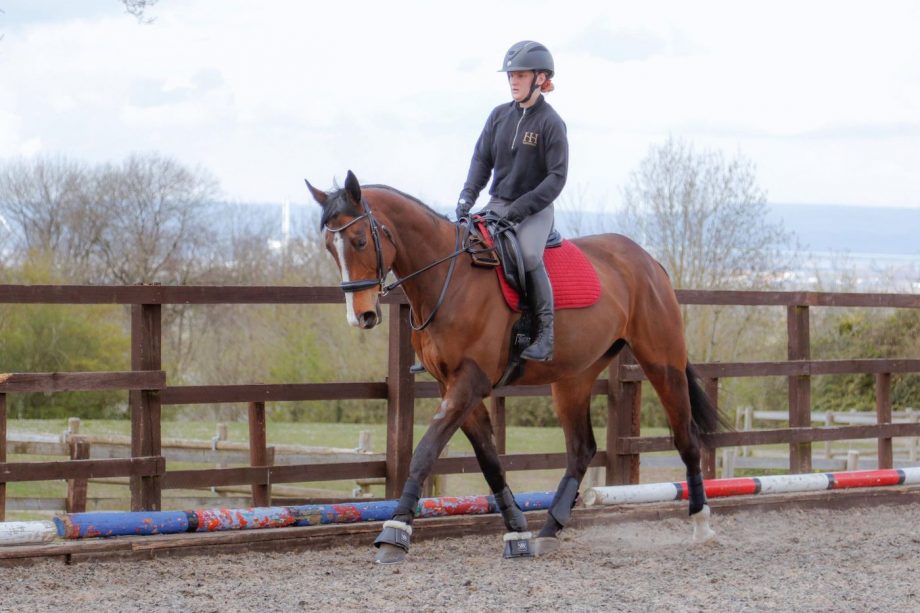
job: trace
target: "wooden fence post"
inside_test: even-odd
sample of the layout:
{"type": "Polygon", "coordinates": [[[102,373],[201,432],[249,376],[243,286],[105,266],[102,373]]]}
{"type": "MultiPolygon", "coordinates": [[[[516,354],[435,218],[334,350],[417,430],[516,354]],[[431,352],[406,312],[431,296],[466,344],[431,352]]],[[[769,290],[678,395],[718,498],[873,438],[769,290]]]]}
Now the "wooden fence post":
{"type": "Polygon", "coordinates": [[[414,378],[409,371],[414,355],[411,343],[411,329],[409,323],[409,304],[389,304],[389,341],[387,385],[388,395],[386,457],[387,466],[386,487],[386,497],[391,499],[399,498],[408,475],[413,447],[414,392],[414,378]]]}
{"type": "MultiPolygon", "coordinates": [[[[744,408],[743,423],[743,431],[751,431],[753,428],[753,406],[747,406],[744,408]]],[[[746,457],[752,455],[752,450],[750,446],[742,446],[741,451],[741,455],[746,457]]]]}
{"type": "MultiPolygon", "coordinates": [[[[131,411],[131,453],[133,457],[161,456],[161,410],[158,390],[129,391],[129,403],[131,411]]],[[[131,306],[131,370],[161,370],[161,304],[145,304],[131,306]]],[[[130,479],[131,485],[131,511],[161,510],[161,485],[159,476],[140,477],[131,475],[130,479]]]]}
{"type": "Polygon", "coordinates": [[[847,451],[846,468],[845,466],[846,471],[855,471],[859,470],[859,451],[851,449],[847,451]]]}
{"type": "Polygon", "coordinates": [[[640,432],[639,422],[641,403],[641,381],[620,381],[620,365],[637,364],[628,347],[624,347],[608,368],[608,400],[605,483],[609,485],[622,484],[634,484],[639,482],[640,460],[639,454],[620,454],[619,437],[639,436],[640,432]]]}
{"type": "MultiPolygon", "coordinates": [[[[67,482],[67,493],[65,506],[67,513],[81,513],[86,512],[88,481],[85,477],[81,479],[69,479],[67,482]]],[[[71,460],[88,460],[90,457],[90,444],[84,437],[78,436],[73,436],[69,442],[71,460]]]]}
{"type": "Polygon", "coordinates": [[[496,447],[499,454],[506,454],[506,418],[505,407],[506,400],[505,396],[499,397],[493,394],[490,399],[490,415],[496,447]]]}
{"type": "MultiPolygon", "coordinates": [[[[908,448],[908,461],[915,462],[918,456],[918,450],[920,450],[920,437],[912,437],[907,440],[908,448]]],[[[920,422],[920,414],[910,407],[906,409],[908,423],[916,423],[920,422]]]]}
{"type": "MultiPolygon", "coordinates": [[[[892,423],[892,409],[890,396],[891,386],[891,373],[877,373],[875,384],[877,423],[882,424],[892,423]]],[[[877,446],[878,462],[878,469],[893,468],[893,451],[892,438],[879,438],[877,446]]]]}
{"type": "Polygon", "coordinates": [[[355,451],[362,453],[371,453],[373,448],[372,437],[372,432],[368,430],[359,431],[358,444],[355,451]]]}
{"type": "MultiPolygon", "coordinates": [[[[6,394],[0,392],[0,463],[5,463],[7,459],[7,423],[6,394]]],[[[6,482],[0,482],[0,521],[5,521],[6,486],[6,482]]]]}
{"type": "MultiPolygon", "coordinates": [[[[248,408],[249,443],[250,449],[250,465],[254,467],[269,466],[266,434],[265,402],[249,402],[248,408]]],[[[256,484],[251,485],[253,506],[258,507],[270,506],[270,483],[256,484]]]]}
{"type": "MultiPolygon", "coordinates": [[[[701,450],[701,470],[704,479],[716,479],[716,449],[703,444],[701,450]]],[[[714,406],[718,409],[719,385],[718,387],[719,380],[716,378],[707,378],[705,381],[705,391],[714,406]]]]}
{"type": "Polygon", "coordinates": [[[81,419],[77,417],[69,417],[66,424],[68,424],[66,433],[68,438],[79,435],[80,431],[81,423],[81,419]]]}
{"type": "MultiPolygon", "coordinates": [[[[787,310],[788,360],[810,360],[809,308],[805,305],[788,305],[787,310]]],[[[797,375],[788,377],[789,419],[790,427],[811,427],[810,375],[797,375]]],[[[812,469],[811,443],[790,443],[790,472],[795,474],[800,473],[810,473],[812,469]]]]}

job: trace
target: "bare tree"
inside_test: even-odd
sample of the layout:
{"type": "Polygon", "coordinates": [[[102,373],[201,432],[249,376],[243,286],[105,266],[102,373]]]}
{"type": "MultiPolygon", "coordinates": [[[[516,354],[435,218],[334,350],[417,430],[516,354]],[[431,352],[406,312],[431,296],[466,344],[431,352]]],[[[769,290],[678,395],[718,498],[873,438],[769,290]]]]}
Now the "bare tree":
{"type": "MultiPolygon", "coordinates": [[[[709,289],[747,288],[760,289],[778,286],[795,257],[796,241],[782,226],[768,220],[765,191],[757,185],[754,164],[739,154],[728,161],[717,151],[695,151],[689,144],[671,138],[662,145],[653,146],[646,157],[631,175],[623,191],[624,207],[620,221],[625,232],[645,247],[663,264],[676,288],[709,289]]],[[[732,359],[741,353],[756,351],[755,326],[770,319],[759,309],[726,307],[683,307],[683,312],[691,354],[695,360],[732,359]]]]}
{"type": "Polygon", "coordinates": [[[0,166],[0,214],[3,218],[4,229],[11,235],[9,239],[15,250],[21,257],[31,253],[40,252],[52,257],[55,267],[67,276],[84,280],[92,266],[93,252],[106,221],[105,213],[93,200],[93,171],[82,164],[60,157],[45,157],[27,161],[14,161],[0,166]]]}
{"type": "Polygon", "coordinates": [[[139,23],[145,24],[149,24],[155,21],[155,17],[150,17],[146,12],[147,9],[157,4],[158,0],[120,0],[125,7],[125,11],[135,17],[139,23]]]}
{"type": "Polygon", "coordinates": [[[696,152],[689,144],[671,138],[663,144],[652,147],[623,190],[624,206],[621,222],[626,231],[655,255],[669,272],[676,287],[709,288],[769,287],[778,283],[791,260],[794,237],[779,224],[771,223],[767,217],[766,193],[756,183],[754,163],[740,155],[727,161],[719,151],[696,152]]]}
{"type": "Polygon", "coordinates": [[[590,199],[587,187],[583,184],[567,186],[555,204],[555,213],[557,220],[557,227],[566,234],[576,237],[615,231],[615,225],[611,217],[600,212],[606,208],[605,203],[600,199],[590,199]]]}
{"type": "Polygon", "coordinates": [[[202,272],[202,261],[199,256],[208,250],[211,238],[204,213],[217,194],[217,182],[203,169],[192,170],[170,158],[154,154],[131,156],[120,165],[107,167],[98,174],[97,194],[108,216],[106,227],[100,238],[99,249],[105,268],[107,280],[125,284],[158,282],[174,284],[184,284],[194,280],[202,272]]]}

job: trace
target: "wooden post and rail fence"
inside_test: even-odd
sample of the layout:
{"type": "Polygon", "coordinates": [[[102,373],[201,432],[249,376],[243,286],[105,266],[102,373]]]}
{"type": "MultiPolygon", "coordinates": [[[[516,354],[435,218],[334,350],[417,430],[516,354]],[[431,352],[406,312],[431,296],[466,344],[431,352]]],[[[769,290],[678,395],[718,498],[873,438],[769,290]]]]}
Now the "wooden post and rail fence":
{"type": "MultiPolygon", "coordinates": [[[[269,505],[272,484],[336,480],[385,478],[385,496],[397,498],[407,476],[413,445],[414,401],[418,398],[437,398],[439,389],[434,382],[415,382],[408,369],[413,359],[408,305],[402,292],[394,292],[383,301],[389,305],[388,373],[385,381],[329,383],[168,386],[161,364],[161,309],[163,304],[340,304],[345,301],[339,288],[320,287],[115,286],[0,286],[0,304],[121,304],[131,307],[131,370],[120,372],[0,374],[0,521],[5,517],[6,482],[79,480],[108,477],[128,477],[131,482],[131,510],[160,510],[163,489],[246,485],[251,487],[254,505],[269,505]],[[90,459],[78,440],[74,443],[70,460],[46,462],[7,462],[7,395],[25,392],[128,390],[131,419],[131,458],[90,459]],[[265,408],[267,402],[318,401],[336,399],[387,401],[386,455],[383,460],[271,465],[267,446],[265,408]],[[250,467],[169,470],[162,454],[161,406],[240,403],[248,404],[250,467]]],[[[695,365],[709,395],[718,403],[719,382],[722,378],[775,376],[788,378],[789,427],[704,435],[703,469],[707,479],[715,476],[715,453],[719,447],[789,444],[789,469],[793,474],[811,471],[811,443],[837,440],[878,439],[879,468],[892,467],[892,437],[920,437],[920,423],[892,423],[890,392],[892,374],[920,373],[920,359],[811,360],[809,332],[809,309],[822,307],[920,308],[920,295],[681,290],[677,298],[686,305],[778,306],[787,309],[788,361],[775,362],[717,363],[695,365]],[[867,373],[875,375],[877,424],[811,427],[810,381],[814,375],[867,373]]],[[[638,483],[641,453],[674,449],[670,437],[641,437],[639,423],[643,373],[627,349],[610,366],[607,378],[596,381],[592,394],[607,397],[606,448],[593,459],[592,466],[604,467],[606,484],[638,483]]],[[[564,453],[507,453],[505,438],[505,398],[549,395],[549,385],[495,389],[490,405],[498,449],[507,470],[561,469],[566,465],[564,453]]],[[[475,456],[441,457],[434,470],[439,474],[479,472],[475,456]]],[[[85,492],[73,487],[69,499],[85,498],[85,492]]]]}

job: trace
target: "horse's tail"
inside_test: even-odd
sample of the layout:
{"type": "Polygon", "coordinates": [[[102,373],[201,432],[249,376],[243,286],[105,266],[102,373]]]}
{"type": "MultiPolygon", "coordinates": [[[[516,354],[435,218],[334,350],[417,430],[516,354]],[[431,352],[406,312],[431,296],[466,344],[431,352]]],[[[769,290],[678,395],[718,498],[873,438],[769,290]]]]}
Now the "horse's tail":
{"type": "Polygon", "coordinates": [[[697,374],[693,366],[688,363],[686,373],[688,382],[692,419],[702,433],[707,433],[731,429],[726,418],[717,408],[699,384],[697,374]]]}

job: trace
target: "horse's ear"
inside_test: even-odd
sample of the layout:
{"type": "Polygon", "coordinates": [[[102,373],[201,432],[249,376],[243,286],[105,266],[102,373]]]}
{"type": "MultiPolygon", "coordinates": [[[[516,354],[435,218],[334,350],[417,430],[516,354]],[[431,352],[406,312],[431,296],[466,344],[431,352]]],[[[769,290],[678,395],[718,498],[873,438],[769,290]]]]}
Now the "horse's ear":
{"type": "Polygon", "coordinates": [[[321,190],[315,188],[305,179],[306,186],[311,193],[313,197],[321,206],[325,206],[327,199],[327,194],[321,190]]]}
{"type": "Polygon", "coordinates": [[[360,204],[362,199],[360,186],[358,181],[353,172],[350,169],[347,173],[345,184],[345,189],[348,194],[356,204],[360,204]]]}

